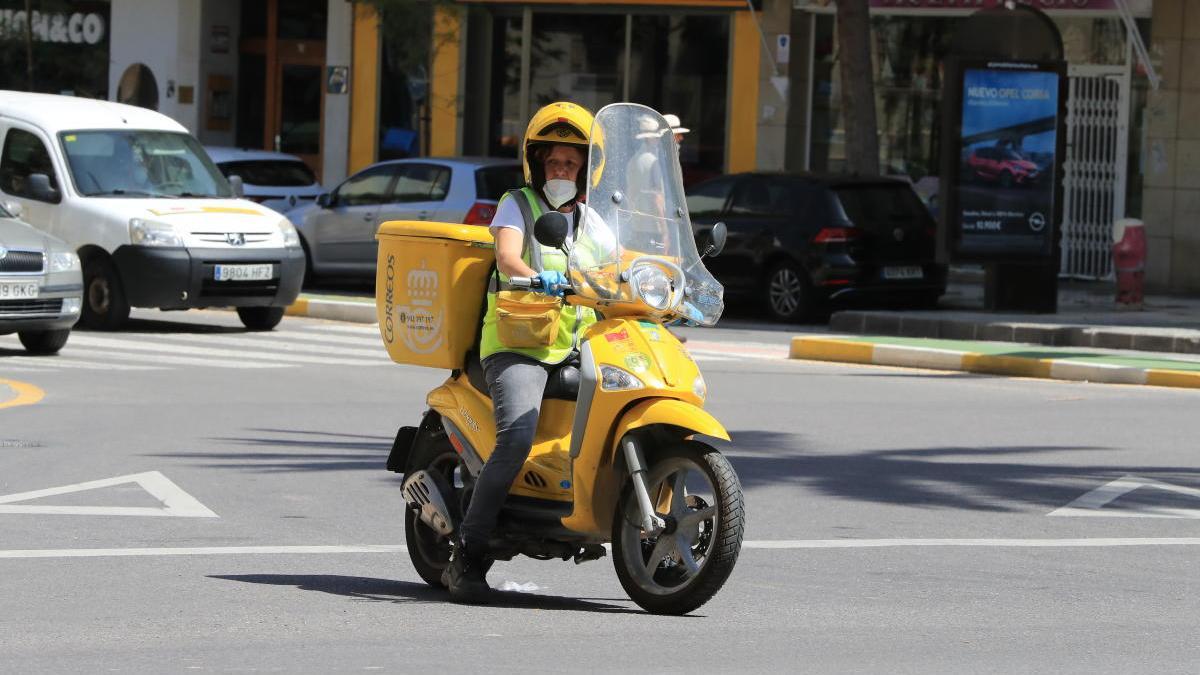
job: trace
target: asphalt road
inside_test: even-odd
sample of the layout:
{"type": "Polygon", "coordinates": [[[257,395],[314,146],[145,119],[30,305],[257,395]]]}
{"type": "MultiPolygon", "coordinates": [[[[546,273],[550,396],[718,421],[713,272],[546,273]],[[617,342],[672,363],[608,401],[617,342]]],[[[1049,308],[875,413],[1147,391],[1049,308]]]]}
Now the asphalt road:
{"type": "Polygon", "coordinates": [[[1017,672],[1194,672],[1200,656],[1197,556],[1200,551],[1200,392],[1017,379],[788,361],[783,358],[791,331],[765,330],[746,319],[729,329],[685,331],[710,385],[709,407],[734,435],[730,455],[747,491],[747,545],[727,586],[708,604],[687,618],[646,616],[624,596],[608,559],[583,565],[526,560],[497,564],[488,579],[521,587],[490,607],[459,607],[421,583],[404,554],[398,477],[382,470],[395,428],[418,420],[425,392],[445,374],[389,364],[370,327],[289,318],[272,334],[246,334],[232,314],[138,312],[129,332],[75,334],[59,358],[26,358],[14,337],[0,337],[0,663],[4,672],[347,671],[515,671],[1012,673],[1017,672]],[[32,387],[45,393],[35,404],[6,406],[32,387]]]}

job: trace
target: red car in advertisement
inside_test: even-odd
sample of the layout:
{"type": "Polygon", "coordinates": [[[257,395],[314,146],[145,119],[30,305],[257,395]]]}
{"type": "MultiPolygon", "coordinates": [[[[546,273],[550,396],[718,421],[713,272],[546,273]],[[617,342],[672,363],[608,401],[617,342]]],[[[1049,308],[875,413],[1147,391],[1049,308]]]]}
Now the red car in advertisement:
{"type": "Polygon", "coordinates": [[[966,161],[967,167],[972,176],[984,182],[993,182],[1005,187],[1031,184],[1037,181],[1041,174],[1039,166],[1034,162],[1027,159],[1014,149],[1006,146],[988,146],[977,148],[971,152],[966,161]]]}

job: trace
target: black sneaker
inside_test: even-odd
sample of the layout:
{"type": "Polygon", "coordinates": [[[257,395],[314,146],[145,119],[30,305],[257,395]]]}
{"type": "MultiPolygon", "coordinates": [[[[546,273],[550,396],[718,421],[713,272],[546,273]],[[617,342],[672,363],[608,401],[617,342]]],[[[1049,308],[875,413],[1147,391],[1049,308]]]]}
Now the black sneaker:
{"type": "Polygon", "coordinates": [[[485,604],[489,601],[490,589],[485,578],[488,565],[485,557],[475,554],[458,541],[453,541],[450,563],[442,575],[442,581],[450,591],[451,601],[466,604],[485,604]]]}

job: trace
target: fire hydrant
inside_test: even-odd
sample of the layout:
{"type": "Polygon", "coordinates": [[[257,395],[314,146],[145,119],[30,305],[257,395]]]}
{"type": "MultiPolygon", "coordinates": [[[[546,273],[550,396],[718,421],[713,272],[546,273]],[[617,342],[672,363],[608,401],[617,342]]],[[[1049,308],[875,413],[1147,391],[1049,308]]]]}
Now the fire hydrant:
{"type": "Polygon", "coordinates": [[[1134,309],[1140,309],[1143,302],[1144,279],[1147,249],[1144,224],[1141,220],[1127,218],[1116,220],[1113,229],[1113,258],[1117,284],[1117,292],[1116,301],[1119,307],[1134,309]]]}

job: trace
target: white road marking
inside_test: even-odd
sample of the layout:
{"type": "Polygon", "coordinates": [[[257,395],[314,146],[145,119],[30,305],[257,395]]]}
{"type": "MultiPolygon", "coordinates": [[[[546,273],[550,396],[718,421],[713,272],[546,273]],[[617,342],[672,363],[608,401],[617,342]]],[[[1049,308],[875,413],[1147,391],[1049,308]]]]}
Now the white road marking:
{"type": "Polygon", "coordinates": [[[233,348],[241,347],[268,348],[287,353],[302,352],[313,352],[335,356],[345,356],[387,360],[387,354],[381,342],[377,347],[356,349],[343,346],[337,346],[326,344],[313,344],[276,341],[267,342],[261,339],[255,339],[243,336],[217,335],[172,335],[164,343],[172,340],[177,341],[203,344],[215,347],[227,346],[233,348]]]}
{"type": "Polygon", "coordinates": [[[81,358],[74,355],[60,354],[50,357],[15,357],[7,358],[0,363],[6,365],[11,362],[15,365],[21,365],[50,370],[74,369],[97,370],[158,370],[153,366],[145,366],[133,364],[115,364],[96,360],[81,358]]]}
{"type": "Polygon", "coordinates": [[[313,324],[304,324],[300,326],[301,330],[316,332],[331,331],[331,332],[355,334],[360,335],[372,335],[379,338],[379,330],[377,324],[371,324],[362,326],[358,325],[339,325],[330,323],[317,325],[313,324]]]}
{"type": "Polygon", "coordinates": [[[1127,509],[1104,509],[1105,506],[1122,496],[1144,487],[1200,499],[1200,490],[1130,475],[1126,475],[1091,491],[1083,495],[1064,506],[1049,513],[1047,516],[1087,517],[1160,518],[1177,518],[1200,519],[1200,507],[1191,508],[1157,507],[1149,505],[1135,505],[1127,509]]]}
{"type": "Polygon", "coordinates": [[[176,355],[210,356],[225,361],[252,361],[259,360],[328,365],[365,366],[379,366],[378,361],[329,358],[299,354],[285,354],[263,351],[256,351],[237,349],[223,349],[145,342],[130,342],[118,339],[89,336],[81,336],[76,340],[85,345],[106,349],[137,352],[142,351],[165,353],[176,355]]]}
{"type": "Polygon", "coordinates": [[[118,516],[194,517],[213,518],[220,517],[158,471],[146,472],[57,487],[0,496],[0,515],[9,514],[99,515],[118,516]],[[117,507],[83,506],[24,505],[16,503],[37,499],[121,485],[135,482],[162,503],[162,507],[117,507]]]}
{"type": "MultiPolygon", "coordinates": [[[[949,547],[995,548],[1085,548],[1179,546],[1200,546],[1200,537],[1181,538],[1091,538],[1069,539],[841,539],[819,540],[764,540],[743,542],[744,549],[771,550],[949,547]]],[[[228,546],[196,547],[0,550],[0,559],[96,557],[139,557],[208,555],[340,554],[379,553],[394,554],[405,550],[405,546],[396,544],[367,544],[361,545],[228,546]]]]}

